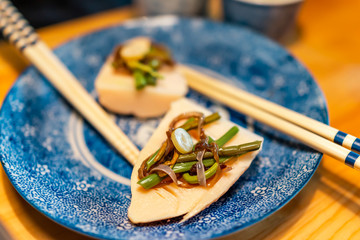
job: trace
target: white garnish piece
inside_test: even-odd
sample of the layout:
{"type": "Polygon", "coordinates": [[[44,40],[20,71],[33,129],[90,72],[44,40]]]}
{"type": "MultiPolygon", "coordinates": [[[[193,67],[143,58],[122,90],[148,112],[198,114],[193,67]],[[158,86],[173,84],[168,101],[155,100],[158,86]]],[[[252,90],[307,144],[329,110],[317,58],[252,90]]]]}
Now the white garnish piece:
{"type": "Polygon", "coordinates": [[[139,37],[131,40],[125,43],[125,45],[121,48],[120,52],[120,56],[126,61],[136,61],[141,59],[145,57],[145,56],[150,50],[151,45],[151,41],[149,38],[143,37],[139,37]]]}
{"type": "Polygon", "coordinates": [[[182,128],[178,128],[174,130],[171,135],[171,139],[175,147],[181,154],[185,154],[191,152],[193,148],[193,142],[191,137],[187,131],[182,128]]]}

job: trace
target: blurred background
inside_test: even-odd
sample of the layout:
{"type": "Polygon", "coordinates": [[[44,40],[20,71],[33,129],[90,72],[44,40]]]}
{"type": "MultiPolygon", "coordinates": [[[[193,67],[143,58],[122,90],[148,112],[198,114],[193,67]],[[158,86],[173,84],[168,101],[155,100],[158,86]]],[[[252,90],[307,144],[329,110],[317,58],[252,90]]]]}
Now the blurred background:
{"type": "Polygon", "coordinates": [[[33,27],[38,28],[68,20],[80,17],[99,12],[110,9],[126,6],[131,4],[133,0],[93,0],[89,1],[79,0],[12,0],[13,3],[25,17],[31,23],[33,27]]]}
{"type": "Polygon", "coordinates": [[[208,17],[214,20],[223,20],[227,22],[237,24],[248,27],[265,35],[279,42],[289,35],[290,30],[294,30],[294,25],[299,9],[302,4],[303,0],[93,0],[89,1],[79,0],[12,0],[13,3],[31,24],[34,28],[39,28],[77,18],[109,10],[128,6],[132,8],[137,16],[150,16],[164,14],[174,14],[184,16],[208,17]]]}

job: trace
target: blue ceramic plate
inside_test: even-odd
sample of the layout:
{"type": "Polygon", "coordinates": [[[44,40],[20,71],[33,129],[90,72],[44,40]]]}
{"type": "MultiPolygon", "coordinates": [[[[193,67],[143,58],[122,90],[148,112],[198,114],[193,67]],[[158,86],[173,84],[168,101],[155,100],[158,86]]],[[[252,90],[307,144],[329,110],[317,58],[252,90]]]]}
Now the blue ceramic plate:
{"type": "MultiPolygon", "coordinates": [[[[127,209],[130,203],[131,193],[129,185],[132,166],[114,151],[94,129],[81,119],[71,107],[34,67],[29,67],[17,80],[3,104],[1,112],[1,161],[8,176],[15,188],[30,204],[53,220],[71,229],[94,237],[110,239],[207,239],[222,236],[244,228],[257,222],[278,210],[298,193],[310,179],[319,164],[322,154],[314,151],[294,140],[246,117],[194,91],[190,91],[187,96],[212,110],[221,112],[233,121],[254,131],[265,138],[262,151],[248,170],[226,194],[215,203],[185,224],[179,224],[179,219],[135,226],[127,219],[127,209]]],[[[324,98],[318,86],[306,69],[285,50],[272,42],[245,29],[201,20],[189,20],[172,17],[159,17],[146,20],[131,21],[123,25],[111,27],[73,40],[57,48],[55,52],[81,82],[84,87],[96,97],[94,90],[94,80],[102,64],[118,43],[139,35],[146,35],[169,46],[179,62],[188,64],[241,88],[273,101],[323,122],[328,123],[328,114],[324,98]]],[[[113,116],[118,125],[141,150],[161,119],[137,119],[131,116],[113,116]]]]}

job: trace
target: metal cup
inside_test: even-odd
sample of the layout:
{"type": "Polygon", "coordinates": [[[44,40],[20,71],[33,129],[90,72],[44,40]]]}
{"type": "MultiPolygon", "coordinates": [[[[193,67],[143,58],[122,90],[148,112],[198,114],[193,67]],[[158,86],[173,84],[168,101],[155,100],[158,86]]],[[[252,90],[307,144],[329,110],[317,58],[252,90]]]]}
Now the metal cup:
{"type": "Polygon", "coordinates": [[[140,15],[151,16],[156,15],[167,14],[171,14],[183,16],[189,16],[204,15],[206,11],[206,6],[207,0],[135,0],[135,3],[140,15]]]}
{"type": "Polygon", "coordinates": [[[275,0],[271,1],[267,0],[223,0],[223,10],[224,20],[233,23],[239,24],[248,27],[269,37],[277,41],[281,41],[294,27],[297,14],[303,0],[281,0],[283,1],[275,0]]]}

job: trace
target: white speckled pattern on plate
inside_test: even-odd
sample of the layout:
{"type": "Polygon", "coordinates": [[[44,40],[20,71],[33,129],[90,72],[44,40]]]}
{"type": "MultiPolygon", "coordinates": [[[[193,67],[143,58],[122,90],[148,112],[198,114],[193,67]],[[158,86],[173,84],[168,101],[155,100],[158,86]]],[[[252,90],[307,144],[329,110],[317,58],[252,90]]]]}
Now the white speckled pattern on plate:
{"type": "MultiPolygon", "coordinates": [[[[1,136],[0,141],[1,161],[10,180],[17,190],[30,204],[53,220],[69,228],[94,237],[110,239],[153,239],[162,237],[168,239],[207,239],[222,236],[251,225],[279,209],[299,192],[311,177],[319,164],[322,154],[312,150],[292,139],[221,105],[193,91],[186,95],[200,104],[221,112],[235,122],[253,130],[265,139],[262,151],[248,170],[230,190],[218,201],[185,224],[179,224],[177,219],[144,225],[133,226],[126,217],[131,196],[129,181],[131,166],[122,157],[115,153],[91,126],[81,120],[66,101],[57,93],[34,67],[29,67],[19,78],[4,101],[0,115],[1,136]]],[[[101,30],[73,40],[57,48],[55,52],[81,82],[88,91],[94,94],[94,80],[103,62],[117,44],[138,35],[147,35],[168,45],[179,62],[190,64],[202,71],[215,75],[223,80],[323,122],[328,123],[328,115],[325,100],[318,86],[305,68],[282,48],[267,39],[241,28],[200,20],[181,19],[167,16],[135,21],[101,30]]],[[[125,133],[141,148],[158,124],[159,119],[137,119],[130,116],[114,116],[114,120],[125,133]]]]}

